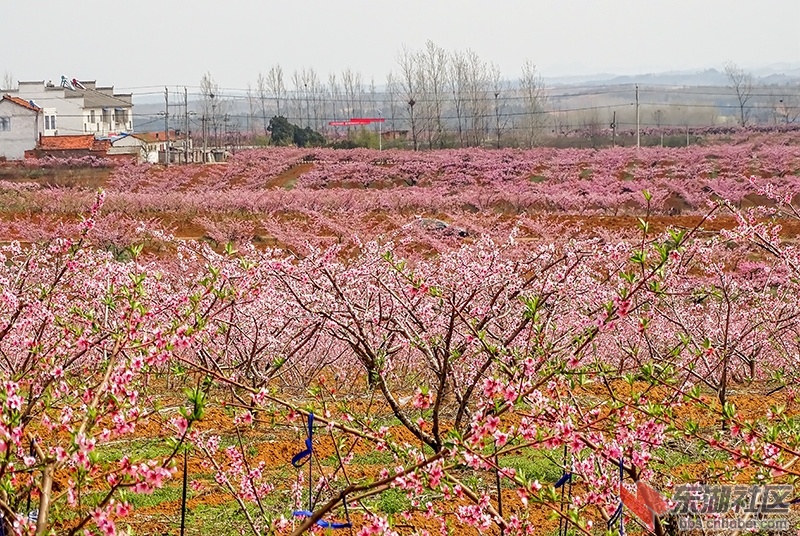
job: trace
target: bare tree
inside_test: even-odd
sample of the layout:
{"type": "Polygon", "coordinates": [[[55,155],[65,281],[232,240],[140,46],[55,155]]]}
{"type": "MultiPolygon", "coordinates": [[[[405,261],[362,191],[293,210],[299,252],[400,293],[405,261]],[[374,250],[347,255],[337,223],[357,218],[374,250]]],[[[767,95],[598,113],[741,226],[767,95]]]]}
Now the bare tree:
{"type": "Polygon", "coordinates": [[[444,105],[447,79],[448,56],[445,50],[429,39],[421,56],[420,61],[427,89],[426,98],[429,122],[429,148],[432,148],[434,140],[438,143],[439,147],[443,147],[443,131],[442,113],[444,105]]]}
{"type": "MultiPolygon", "coordinates": [[[[315,71],[313,68],[303,68],[300,73],[300,77],[299,81],[300,85],[297,89],[302,95],[301,107],[299,117],[301,122],[304,117],[306,127],[310,127],[312,123],[311,118],[311,104],[316,101],[316,95],[318,91],[319,80],[315,71]],[[303,112],[303,104],[305,108],[303,112]]],[[[315,103],[315,124],[318,114],[315,103]]]]}
{"type": "Polygon", "coordinates": [[[213,145],[217,146],[219,142],[219,131],[223,126],[222,118],[226,117],[228,104],[220,87],[209,72],[202,75],[200,86],[202,119],[207,126],[209,132],[213,134],[213,145]]]}
{"type": "Polygon", "coordinates": [[[282,68],[278,63],[269,69],[265,83],[267,89],[275,99],[276,105],[276,115],[281,116],[282,114],[281,102],[285,98],[286,88],[284,82],[284,74],[282,68]]]}
{"type": "Polygon", "coordinates": [[[546,119],[546,115],[544,111],[545,97],[543,80],[534,63],[527,59],[522,66],[522,75],[519,81],[519,89],[522,95],[522,101],[524,109],[524,116],[525,136],[528,147],[533,147],[536,143],[544,127],[546,119]]]}
{"type": "Polygon", "coordinates": [[[269,134],[268,128],[269,126],[269,120],[267,108],[267,101],[269,97],[269,85],[268,78],[261,73],[259,73],[257,81],[256,94],[258,101],[259,109],[261,117],[264,136],[268,138],[269,134]]]}
{"type": "Polygon", "coordinates": [[[655,109],[657,110],[653,111],[651,115],[654,123],[659,129],[663,124],[664,122],[664,112],[660,109],[655,109]]]}
{"type": "Polygon", "coordinates": [[[248,135],[252,138],[255,134],[256,130],[255,122],[256,123],[255,119],[258,107],[257,98],[249,82],[248,82],[246,94],[248,105],[247,128],[248,135]]]}
{"type": "Polygon", "coordinates": [[[310,68],[307,72],[307,77],[308,91],[310,95],[312,106],[313,123],[315,131],[320,129],[320,122],[324,115],[324,107],[322,101],[325,91],[321,80],[314,69],[310,68]]]}
{"type": "Polygon", "coordinates": [[[0,84],[0,90],[14,90],[17,88],[17,84],[12,73],[9,71],[5,71],[2,78],[2,82],[0,84]]]}
{"type": "Polygon", "coordinates": [[[328,79],[329,94],[332,102],[332,118],[335,122],[340,117],[341,111],[341,87],[338,82],[336,73],[330,73],[328,79]]]}
{"type": "Polygon", "coordinates": [[[369,104],[368,113],[366,113],[366,116],[371,117],[377,117],[383,113],[378,105],[377,96],[377,91],[374,78],[371,78],[369,88],[369,104]]]}
{"type": "Polygon", "coordinates": [[[388,121],[389,119],[389,130],[396,130],[396,126],[395,122],[396,116],[396,107],[397,105],[396,98],[399,92],[398,81],[391,71],[389,72],[386,79],[386,87],[383,106],[384,108],[389,110],[388,121]]]}
{"type": "Polygon", "coordinates": [[[486,63],[473,51],[468,49],[465,54],[467,70],[467,110],[469,122],[469,132],[472,143],[476,146],[481,146],[489,131],[490,103],[489,93],[490,89],[490,82],[486,63]]]}
{"type": "Polygon", "coordinates": [[[750,113],[750,107],[746,105],[750,100],[752,96],[753,86],[753,77],[751,73],[748,73],[734,63],[730,62],[725,65],[725,73],[734,91],[737,98],[740,115],[740,125],[743,127],[747,126],[750,113]]]}
{"type": "Polygon", "coordinates": [[[424,64],[425,60],[424,53],[416,52],[416,64],[415,74],[417,81],[418,93],[419,97],[416,104],[416,121],[418,125],[418,131],[420,136],[427,141],[428,148],[432,150],[433,142],[433,125],[432,97],[428,79],[424,64]]]}
{"type": "Polygon", "coordinates": [[[489,75],[491,82],[494,101],[495,130],[496,138],[496,148],[501,148],[501,134],[507,125],[508,121],[508,116],[504,113],[507,99],[508,86],[502,77],[502,74],[497,64],[491,63],[489,67],[489,75]]]}
{"type": "Polygon", "coordinates": [[[345,99],[347,106],[347,114],[351,117],[361,116],[363,113],[363,99],[364,89],[360,73],[354,72],[352,69],[348,68],[342,72],[342,83],[345,99]]]}
{"type": "Polygon", "coordinates": [[[581,122],[583,127],[588,134],[593,148],[597,148],[601,142],[602,134],[602,124],[599,116],[597,110],[592,110],[583,112],[581,122]]]}
{"type": "Polygon", "coordinates": [[[465,56],[462,52],[457,51],[451,54],[448,71],[450,87],[453,97],[453,105],[456,117],[460,147],[464,147],[465,142],[464,133],[463,120],[467,98],[467,64],[465,56]]]}
{"type": "Polygon", "coordinates": [[[400,70],[400,85],[406,105],[405,107],[409,112],[411,131],[414,151],[418,150],[417,132],[414,111],[414,107],[419,96],[418,79],[416,75],[417,67],[417,57],[414,53],[404,46],[398,56],[397,60],[400,70]]]}
{"type": "Polygon", "coordinates": [[[794,92],[779,96],[778,101],[775,105],[775,111],[779,121],[785,124],[795,123],[800,117],[800,95],[798,91],[799,87],[795,87],[794,92]]]}
{"type": "Polygon", "coordinates": [[[293,103],[292,110],[290,111],[288,119],[297,123],[298,124],[302,123],[304,94],[303,87],[303,74],[299,71],[295,70],[292,74],[291,79],[292,86],[293,88],[291,92],[291,102],[293,103]]]}

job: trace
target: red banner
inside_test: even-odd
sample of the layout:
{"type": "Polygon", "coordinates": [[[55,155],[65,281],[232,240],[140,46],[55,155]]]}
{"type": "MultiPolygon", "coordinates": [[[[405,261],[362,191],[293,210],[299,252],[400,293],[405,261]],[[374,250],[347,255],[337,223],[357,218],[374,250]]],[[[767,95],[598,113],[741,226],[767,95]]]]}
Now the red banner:
{"type": "Polygon", "coordinates": [[[372,123],[384,123],[386,119],[382,118],[352,118],[345,121],[334,121],[328,122],[329,126],[345,126],[364,125],[372,123]]]}

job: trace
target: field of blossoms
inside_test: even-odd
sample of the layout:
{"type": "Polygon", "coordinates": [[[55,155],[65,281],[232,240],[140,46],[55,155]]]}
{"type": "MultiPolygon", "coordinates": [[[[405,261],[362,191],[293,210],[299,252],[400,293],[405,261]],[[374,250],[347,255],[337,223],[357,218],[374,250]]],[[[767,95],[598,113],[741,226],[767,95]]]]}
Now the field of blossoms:
{"type": "Polygon", "coordinates": [[[165,167],[79,160],[0,168],[0,514],[8,534],[301,534],[311,531],[365,535],[378,534],[605,534],[607,530],[673,535],[676,517],[666,509],[651,519],[620,503],[642,480],[669,499],[679,483],[796,485],[800,452],[797,387],[800,358],[800,253],[794,236],[800,228],[800,145],[761,142],[676,149],[379,151],[275,148],[237,152],[227,164],[165,167]]]}

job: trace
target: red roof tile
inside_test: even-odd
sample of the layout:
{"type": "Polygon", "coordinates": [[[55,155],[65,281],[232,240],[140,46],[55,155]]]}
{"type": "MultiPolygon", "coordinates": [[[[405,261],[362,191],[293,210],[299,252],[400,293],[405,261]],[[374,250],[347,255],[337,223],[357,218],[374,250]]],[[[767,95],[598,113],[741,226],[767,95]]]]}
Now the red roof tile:
{"type": "Polygon", "coordinates": [[[41,108],[37,106],[30,103],[30,102],[15,96],[8,95],[4,95],[1,100],[7,100],[32,111],[38,112],[41,111],[41,108]]]}
{"type": "Polygon", "coordinates": [[[40,146],[39,148],[45,150],[92,150],[95,146],[95,139],[92,133],[87,135],[44,136],[41,137],[40,146]]]}
{"type": "MultiPolygon", "coordinates": [[[[165,141],[164,131],[160,132],[151,132],[135,133],[131,134],[131,136],[142,141],[146,143],[156,143],[165,141]]],[[[174,141],[179,140],[178,136],[176,135],[175,131],[169,131],[169,139],[166,141],[174,141]]]]}

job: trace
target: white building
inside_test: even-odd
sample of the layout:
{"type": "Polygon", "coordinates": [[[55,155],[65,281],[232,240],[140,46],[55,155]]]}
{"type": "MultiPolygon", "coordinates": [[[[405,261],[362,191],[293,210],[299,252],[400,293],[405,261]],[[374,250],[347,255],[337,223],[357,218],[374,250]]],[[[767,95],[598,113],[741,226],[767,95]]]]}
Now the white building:
{"type": "Polygon", "coordinates": [[[174,131],[169,131],[168,136],[163,132],[134,133],[121,136],[110,141],[112,146],[108,155],[120,155],[125,154],[137,157],[138,162],[147,162],[153,164],[162,163],[166,161],[167,148],[169,148],[169,159],[171,163],[200,162],[200,156],[195,154],[191,139],[187,143],[184,137],[174,131]]]}
{"type": "Polygon", "coordinates": [[[6,92],[27,101],[32,101],[43,110],[44,136],[61,135],[72,135],[92,133],[97,137],[106,137],[132,130],[132,94],[115,94],[112,87],[98,87],[94,81],[81,81],[80,85],[71,89],[48,82],[40,81],[26,82],[19,82],[18,89],[6,92]]]}
{"type": "Polygon", "coordinates": [[[24,158],[25,151],[34,149],[43,130],[44,114],[42,109],[30,102],[5,94],[0,100],[0,158],[15,160],[24,158]]]}

